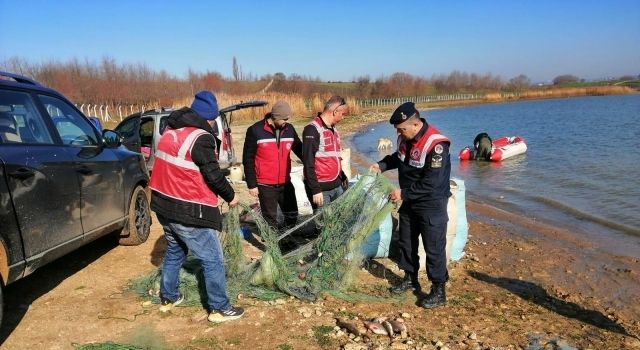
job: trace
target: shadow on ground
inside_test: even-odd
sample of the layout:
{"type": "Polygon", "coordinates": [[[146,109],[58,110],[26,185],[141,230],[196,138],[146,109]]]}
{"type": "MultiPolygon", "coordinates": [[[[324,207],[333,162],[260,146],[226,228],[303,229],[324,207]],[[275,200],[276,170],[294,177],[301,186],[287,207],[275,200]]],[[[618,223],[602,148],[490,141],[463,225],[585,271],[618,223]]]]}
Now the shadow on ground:
{"type": "Polygon", "coordinates": [[[572,318],[599,328],[618,333],[627,336],[631,336],[624,327],[608,318],[599,311],[587,309],[575,303],[562,300],[550,295],[544,288],[534,283],[513,278],[499,277],[494,277],[481,272],[474,271],[470,271],[469,275],[474,278],[481,281],[492,284],[507,290],[525,300],[532,302],[558,314],[568,318],[572,318]]]}
{"type": "Polygon", "coordinates": [[[33,302],[53,289],[63,281],[92,263],[117,246],[118,241],[116,236],[110,235],[99,239],[47,265],[40,268],[32,274],[6,287],[4,293],[5,312],[0,331],[0,345],[6,340],[20,323],[26,313],[33,302]]]}

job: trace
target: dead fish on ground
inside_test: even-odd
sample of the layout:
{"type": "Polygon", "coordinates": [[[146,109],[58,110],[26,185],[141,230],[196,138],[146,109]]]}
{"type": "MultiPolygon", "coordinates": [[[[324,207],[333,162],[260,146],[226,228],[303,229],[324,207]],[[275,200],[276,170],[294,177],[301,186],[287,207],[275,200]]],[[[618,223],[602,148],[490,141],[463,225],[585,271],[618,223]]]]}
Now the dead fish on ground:
{"type": "Polygon", "coordinates": [[[368,321],[363,321],[364,324],[367,329],[371,330],[374,334],[385,335],[389,335],[387,331],[385,329],[380,323],[368,321]]]}
{"type": "Polygon", "coordinates": [[[394,333],[394,330],[390,322],[385,320],[386,321],[382,321],[381,324],[383,327],[387,332],[390,337],[393,337],[394,333]]]}
{"type": "Polygon", "coordinates": [[[388,319],[388,317],[380,316],[381,317],[377,317],[372,320],[372,322],[374,322],[382,324],[382,322],[387,321],[388,319]]]}
{"type": "Polygon", "coordinates": [[[339,318],[336,318],[336,323],[338,327],[346,329],[348,332],[353,334],[357,337],[360,336],[360,332],[356,326],[350,323],[339,318]]]}
{"type": "Polygon", "coordinates": [[[391,320],[387,321],[391,326],[394,332],[397,333],[402,333],[407,331],[407,327],[406,326],[403,322],[399,321],[397,319],[395,320],[391,320]]]}

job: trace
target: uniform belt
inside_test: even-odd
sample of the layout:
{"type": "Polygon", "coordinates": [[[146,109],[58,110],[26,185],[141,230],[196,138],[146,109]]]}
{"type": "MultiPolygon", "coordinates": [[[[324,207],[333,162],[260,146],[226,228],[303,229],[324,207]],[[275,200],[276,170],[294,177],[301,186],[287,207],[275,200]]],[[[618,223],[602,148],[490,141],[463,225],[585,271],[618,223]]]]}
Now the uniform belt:
{"type": "Polygon", "coordinates": [[[276,188],[280,188],[285,186],[285,184],[263,184],[259,183],[258,185],[267,187],[276,188]]]}

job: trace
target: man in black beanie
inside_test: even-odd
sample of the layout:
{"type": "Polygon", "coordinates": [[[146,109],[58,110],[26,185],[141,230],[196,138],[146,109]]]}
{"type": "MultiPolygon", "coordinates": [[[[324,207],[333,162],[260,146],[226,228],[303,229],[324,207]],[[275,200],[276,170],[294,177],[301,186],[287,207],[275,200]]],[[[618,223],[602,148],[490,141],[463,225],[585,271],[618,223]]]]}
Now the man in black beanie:
{"type": "Polygon", "coordinates": [[[408,102],[401,105],[395,110],[390,119],[398,134],[397,151],[371,166],[372,171],[381,172],[398,168],[400,189],[395,189],[389,196],[393,202],[403,201],[399,211],[399,239],[398,243],[400,251],[398,265],[405,273],[404,279],[390,289],[392,293],[399,294],[409,290],[419,291],[418,274],[420,264],[418,254],[419,244],[418,239],[422,238],[426,254],[427,275],[432,284],[430,293],[419,304],[428,309],[446,304],[445,284],[448,279],[446,256],[447,201],[450,194],[450,175],[451,167],[449,150],[450,140],[422,118],[412,102],[408,102]]]}

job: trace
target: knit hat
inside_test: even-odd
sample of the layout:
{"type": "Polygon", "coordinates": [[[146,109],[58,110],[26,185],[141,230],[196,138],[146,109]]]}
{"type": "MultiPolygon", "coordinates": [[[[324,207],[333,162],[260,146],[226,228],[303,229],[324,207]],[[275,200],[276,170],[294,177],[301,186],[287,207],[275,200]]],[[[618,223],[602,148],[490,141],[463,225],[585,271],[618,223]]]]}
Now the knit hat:
{"type": "Polygon", "coordinates": [[[191,106],[191,109],[197,113],[201,117],[206,120],[213,120],[217,118],[219,114],[217,100],[213,93],[206,91],[201,91],[196,94],[191,106]]]}
{"type": "Polygon", "coordinates": [[[287,102],[283,100],[278,100],[273,106],[271,112],[271,118],[274,120],[283,120],[291,118],[292,114],[292,110],[287,102]]]}

